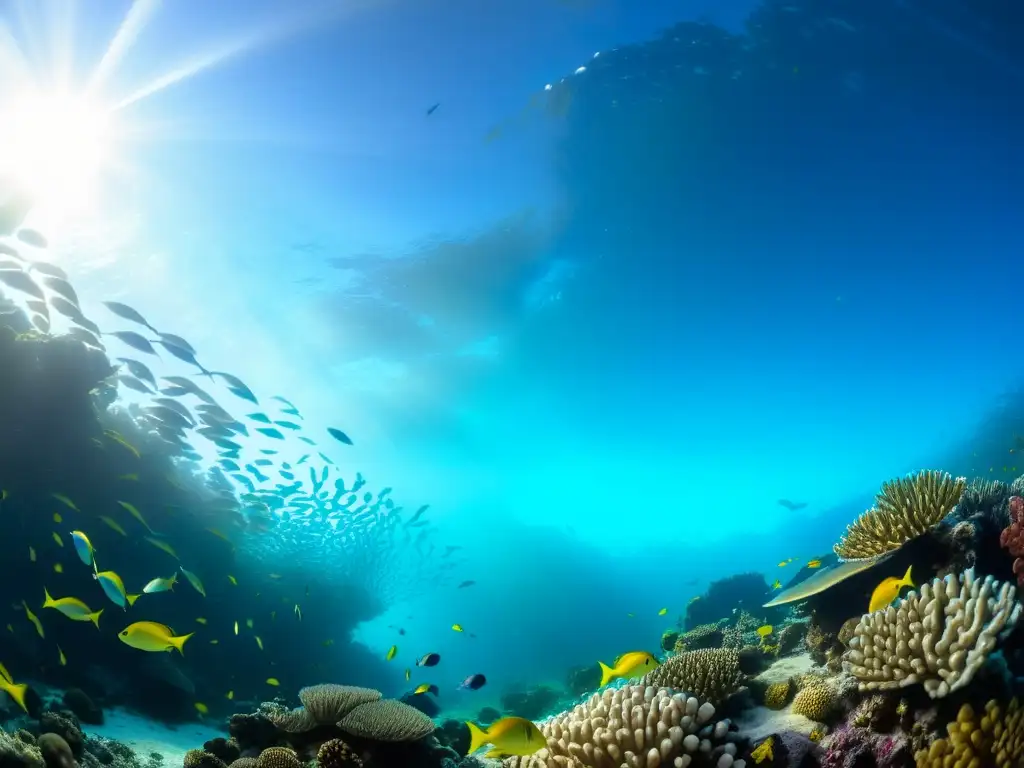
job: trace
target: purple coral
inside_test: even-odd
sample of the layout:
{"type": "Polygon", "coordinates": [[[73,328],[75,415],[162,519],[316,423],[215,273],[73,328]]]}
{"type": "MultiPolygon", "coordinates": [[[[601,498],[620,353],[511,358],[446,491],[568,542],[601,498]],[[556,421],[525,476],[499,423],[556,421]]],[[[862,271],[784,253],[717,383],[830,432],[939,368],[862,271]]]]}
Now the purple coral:
{"type": "Polygon", "coordinates": [[[821,763],[822,768],[899,768],[913,764],[913,751],[904,734],[876,734],[867,729],[848,725],[844,725],[831,732],[821,743],[824,753],[821,763]]]}

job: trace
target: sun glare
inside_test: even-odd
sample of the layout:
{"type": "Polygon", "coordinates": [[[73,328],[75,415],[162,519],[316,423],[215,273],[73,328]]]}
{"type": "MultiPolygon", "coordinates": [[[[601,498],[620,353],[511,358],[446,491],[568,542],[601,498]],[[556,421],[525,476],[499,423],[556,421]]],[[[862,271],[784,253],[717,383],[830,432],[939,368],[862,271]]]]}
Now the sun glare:
{"type": "Polygon", "coordinates": [[[0,116],[0,177],[10,178],[29,191],[38,205],[55,212],[70,213],[88,207],[97,190],[100,174],[109,159],[111,133],[108,111],[82,98],[69,94],[30,92],[11,100],[0,116]]]}

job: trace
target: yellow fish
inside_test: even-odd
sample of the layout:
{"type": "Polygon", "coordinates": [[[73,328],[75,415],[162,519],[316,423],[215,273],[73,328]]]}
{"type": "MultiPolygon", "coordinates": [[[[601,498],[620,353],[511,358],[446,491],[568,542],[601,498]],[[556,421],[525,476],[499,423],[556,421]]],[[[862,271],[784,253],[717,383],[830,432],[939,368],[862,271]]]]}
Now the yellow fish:
{"type": "Polygon", "coordinates": [[[614,679],[639,677],[658,667],[659,663],[653,655],[644,651],[635,651],[626,653],[617,658],[613,666],[609,667],[602,662],[598,662],[602,675],[600,686],[606,685],[614,679]]]}
{"type": "Polygon", "coordinates": [[[151,533],[155,533],[149,525],[139,510],[133,504],[119,500],[117,503],[146,528],[151,533]]]}
{"type": "Polygon", "coordinates": [[[58,532],[53,532],[52,535],[53,539],[58,546],[63,547],[63,541],[61,537],[58,532]]]}
{"type": "Polygon", "coordinates": [[[778,567],[784,567],[789,564],[789,561],[782,561],[778,563],[778,567]]]}
{"type": "Polygon", "coordinates": [[[207,623],[207,619],[203,617],[197,617],[196,622],[206,626],[207,623]]]}
{"type": "Polygon", "coordinates": [[[252,629],[254,625],[253,620],[254,619],[248,618],[246,620],[246,624],[247,628],[252,629]]]}
{"type": "Polygon", "coordinates": [[[166,542],[156,538],[147,536],[143,538],[155,547],[163,551],[178,560],[178,556],[172,546],[166,542]]]}
{"type": "Polygon", "coordinates": [[[760,637],[762,641],[767,637],[772,634],[773,630],[773,625],[764,625],[757,628],[755,633],[760,637]]]}
{"type": "Polygon", "coordinates": [[[217,639],[212,639],[211,641],[210,639],[210,644],[216,645],[219,644],[219,640],[217,639]]]}
{"type": "Polygon", "coordinates": [[[122,475],[117,479],[128,481],[138,481],[140,476],[136,473],[126,474],[122,475]]]}
{"type": "Polygon", "coordinates": [[[263,643],[260,637],[258,636],[254,636],[256,642],[258,646],[261,651],[263,650],[263,643]]]}
{"type": "Polygon", "coordinates": [[[55,499],[66,505],[66,506],[74,511],[79,512],[80,511],[72,500],[63,494],[54,493],[50,495],[55,499]]]}
{"type": "Polygon", "coordinates": [[[31,610],[23,600],[22,605],[25,611],[27,617],[34,626],[40,638],[45,638],[43,626],[38,618],[31,610]]]}
{"type": "Polygon", "coordinates": [[[161,652],[176,648],[183,656],[183,647],[185,643],[194,633],[190,633],[182,636],[175,636],[173,630],[168,626],[154,622],[140,621],[130,625],[119,633],[119,639],[127,645],[140,650],[152,652],[161,652]]]}
{"type": "Polygon", "coordinates": [[[437,687],[431,684],[427,683],[423,683],[414,690],[414,694],[416,695],[425,694],[423,693],[431,692],[437,695],[437,687]]]}
{"type": "Polygon", "coordinates": [[[58,644],[57,649],[59,653],[59,664],[62,666],[66,666],[67,662],[66,656],[58,644]]]}
{"type": "Polygon", "coordinates": [[[280,685],[279,680],[276,678],[271,677],[266,680],[267,684],[275,687],[280,685]]]}
{"type": "Polygon", "coordinates": [[[882,580],[872,593],[869,605],[868,612],[872,613],[885,608],[898,598],[900,589],[905,586],[914,587],[911,577],[912,566],[909,566],[902,579],[894,577],[888,577],[882,580]]]}
{"type": "Polygon", "coordinates": [[[86,566],[94,566],[95,553],[94,548],[85,532],[75,530],[70,533],[73,545],[80,559],[86,566]]]}
{"type": "Polygon", "coordinates": [[[15,684],[10,674],[4,666],[0,663],[0,689],[6,693],[27,713],[28,711],[25,701],[26,693],[28,689],[28,684],[15,684]]]}
{"type": "Polygon", "coordinates": [[[233,690],[229,690],[226,694],[225,697],[229,700],[233,700],[234,696],[234,694],[233,690]]]}
{"type": "Polygon", "coordinates": [[[143,591],[146,594],[153,594],[168,591],[173,591],[174,584],[176,583],[177,574],[175,571],[170,578],[163,578],[159,577],[151,580],[144,586],[143,591]]]}
{"type": "Polygon", "coordinates": [[[29,548],[29,552],[30,562],[36,562],[36,552],[34,548],[30,546],[29,548]]]}
{"type": "Polygon", "coordinates": [[[283,577],[279,574],[275,573],[272,573],[268,574],[269,578],[276,580],[280,579],[283,577]]]}
{"type": "Polygon", "coordinates": [[[137,458],[141,458],[140,452],[116,431],[107,429],[109,430],[104,430],[104,435],[113,441],[117,443],[132,453],[137,458]]]}
{"type": "Polygon", "coordinates": [[[58,562],[53,565],[53,570],[58,574],[64,573],[63,572],[63,566],[62,564],[58,562]]]}
{"type": "Polygon", "coordinates": [[[239,625],[237,619],[234,623],[234,634],[237,636],[239,633],[239,625]]]}
{"type": "Polygon", "coordinates": [[[467,754],[471,754],[489,743],[493,748],[484,756],[495,757],[500,755],[519,756],[532,755],[547,746],[546,738],[534,723],[526,719],[515,717],[505,717],[491,724],[486,731],[471,722],[466,723],[472,736],[467,754]]]}
{"type": "Polygon", "coordinates": [[[202,715],[208,714],[209,711],[208,706],[201,702],[195,702],[194,706],[197,711],[202,715]]]}
{"type": "Polygon", "coordinates": [[[201,596],[206,597],[205,589],[201,581],[197,575],[181,566],[179,568],[191,585],[201,596]]]}
{"type": "Polygon", "coordinates": [[[55,523],[61,523],[63,519],[60,513],[55,512],[53,515],[53,519],[55,523]]]}
{"type": "Polygon", "coordinates": [[[452,626],[452,630],[456,632],[460,632],[460,633],[464,631],[462,626],[459,624],[453,624],[452,626]]]}
{"type": "Polygon", "coordinates": [[[103,515],[98,518],[105,523],[110,528],[121,535],[127,537],[127,533],[119,523],[110,517],[103,515]]]}
{"type": "Polygon", "coordinates": [[[779,580],[775,580],[775,581],[772,585],[772,589],[775,590],[781,589],[782,585],[781,581],[779,580]]]}
{"type": "Polygon", "coordinates": [[[411,670],[407,668],[405,671],[405,681],[409,681],[411,677],[411,670]]]}
{"type": "Polygon", "coordinates": [[[817,559],[813,559],[807,562],[807,567],[813,569],[819,568],[822,564],[821,560],[817,559]]]}
{"type": "Polygon", "coordinates": [[[394,659],[397,653],[398,649],[397,645],[393,645],[387,652],[386,656],[386,660],[390,661],[394,659]]]}
{"type": "Polygon", "coordinates": [[[237,580],[234,576],[229,574],[227,577],[231,583],[231,584],[235,586],[239,585],[237,580]]]}
{"type": "Polygon", "coordinates": [[[107,597],[116,605],[126,611],[128,603],[126,589],[120,576],[115,571],[105,571],[103,572],[95,572],[93,578],[98,581],[107,597]]]}
{"type": "Polygon", "coordinates": [[[658,616],[663,616],[667,615],[668,611],[667,607],[658,611],[658,616]]]}

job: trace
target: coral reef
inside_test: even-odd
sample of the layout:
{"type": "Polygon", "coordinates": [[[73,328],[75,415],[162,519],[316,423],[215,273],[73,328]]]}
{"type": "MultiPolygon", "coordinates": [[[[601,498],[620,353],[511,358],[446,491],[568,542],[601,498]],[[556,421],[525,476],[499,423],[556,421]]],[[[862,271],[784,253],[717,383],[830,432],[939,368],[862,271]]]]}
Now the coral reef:
{"type": "Polygon", "coordinates": [[[1015,697],[1005,708],[994,700],[988,702],[982,717],[978,718],[970,704],[964,704],[960,709],[955,720],[947,725],[947,737],[935,740],[929,748],[920,750],[915,754],[917,768],[945,768],[949,766],[990,766],[994,768],[1019,768],[1024,762],[1024,713],[1015,697]]]}
{"type": "Polygon", "coordinates": [[[1009,499],[1008,506],[1008,523],[1000,535],[1000,544],[1013,558],[1013,572],[1017,579],[1018,585],[1024,585],[1024,497],[1014,496],[1009,499]]]}
{"type": "Polygon", "coordinates": [[[271,747],[262,751],[256,761],[256,768],[301,768],[302,764],[294,750],[284,747],[271,747]]]}
{"type": "Polygon", "coordinates": [[[745,680],[745,676],[740,667],[740,655],[734,649],[723,649],[688,651],[671,658],[645,676],[642,683],[649,686],[671,688],[678,691],[683,691],[716,706],[738,690],[745,680]]]}
{"type": "Polygon", "coordinates": [[[714,722],[715,708],[708,703],[701,704],[697,699],[652,686],[628,685],[619,689],[609,689],[594,695],[586,702],[541,724],[540,728],[547,740],[547,747],[528,757],[505,759],[506,768],[565,768],[572,766],[591,768],[640,768],[663,765],[681,767],[702,765],[743,768],[746,762],[735,758],[739,751],[737,744],[729,739],[729,725],[727,721],[714,722]]]}
{"type": "Polygon", "coordinates": [[[183,762],[185,768],[225,768],[225,763],[217,756],[201,749],[193,749],[186,752],[183,762]]]}
{"type": "Polygon", "coordinates": [[[784,626],[778,633],[779,655],[788,655],[797,651],[800,647],[808,631],[808,624],[805,622],[794,622],[784,626]]]}
{"type": "Polygon", "coordinates": [[[318,768],[362,768],[362,760],[343,739],[332,739],[323,743],[318,751],[316,760],[318,768]]]}
{"type": "Polygon", "coordinates": [[[869,559],[897,550],[909,541],[928,532],[942,520],[958,503],[966,486],[965,478],[953,478],[946,473],[935,471],[922,471],[916,475],[892,480],[883,484],[874,506],[851,524],[834,548],[836,555],[844,561],[869,559]]]}
{"type": "MultiPolygon", "coordinates": [[[[742,573],[712,582],[707,591],[700,599],[691,601],[687,606],[683,624],[686,630],[692,630],[701,625],[713,624],[723,619],[729,620],[733,617],[734,611],[758,609],[771,595],[771,590],[763,575],[759,573],[742,573]]],[[[773,621],[776,615],[772,614],[768,617],[773,621]]]]}
{"type": "Polygon", "coordinates": [[[763,698],[763,702],[766,707],[777,710],[785,707],[788,702],[793,686],[789,681],[770,684],[766,689],[763,698]]]}
{"type": "Polygon", "coordinates": [[[399,701],[382,699],[364,703],[354,708],[337,723],[337,727],[349,734],[376,741],[387,742],[402,742],[419,740],[433,732],[435,727],[433,721],[418,710],[399,701]]]}
{"type": "Polygon", "coordinates": [[[940,698],[968,684],[1001,638],[1017,621],[1021,611],[1013,585],[1001,584],[990,577],[980,580],[976,579],[973,570],[967,570],[959,580],[951,576],[924,584],[919,593],[913,592],[895,606],[863,616],[856,628],[844,658],[844,668],[859,680],[861,690],[891,689],[921,683],[932,698],[940,698]]]}
{"type": "Polygon", "coordinates": [[[792,711],[818,722],[826,722],[837,703],[838,695],[837,689],[830,682],[819,682],[807,686],[798,691],[793,701],[792,711]]]}
{"type": "Polygon", "coordinates": [[[678,635],[672,650],[678,653],[690,650],[696,650],[721,647],[723,643],[723,632],[724,622],[719,622],[700,625],[678,635]]]}
{"type": "Polygon", "coordinates": [[[303,706],[290,710],[272,710],[267,712],[267,718],[280,730],[290,733],[301,733],[312,730],[319,725],[335,724],[359,706],[382,699],[380,692],[372,689],[332,684],[321,684],[300,689],[298,696],[303,706]]]}
{"type": "Polygon", "coordinates": [[[30,744],[5,732],[0,729],[0,765],[4,768],[46,768],[43,756],[36,744],[30,744]]]}

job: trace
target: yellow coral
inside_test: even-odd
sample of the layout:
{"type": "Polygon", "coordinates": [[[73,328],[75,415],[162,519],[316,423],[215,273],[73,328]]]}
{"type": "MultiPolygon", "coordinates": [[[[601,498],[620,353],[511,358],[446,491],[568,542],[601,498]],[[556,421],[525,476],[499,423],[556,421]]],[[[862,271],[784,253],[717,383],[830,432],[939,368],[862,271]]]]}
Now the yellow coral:
{"type": "Polygon", "coordinates": [[[984,765],[994,768],[1016,768],[1024,762],[1024,711],[1015,697],[1004,710],[998,702],[992,700],[987,703],[984,714],[979,720],[970,704],[965,704],[960,708],[956,720],[947,725],[948,738],[937,739],[928,749],[919,750],[915,756],[917,768],[944,768],[948,766],[984,765]]]}
{"type": "Polygon", "coordinates": [[[751,753],[751,757],[756,765],[767,759],[770,763],[774,760],[773,751],[773,745],[774,737],[770,736],[755,748],[751,753]]]}
{"type": "Polygon", "coordinates": [[[792,711],[815,721],[825,721],[836,702],[837,696],[836,689],[828,683],[823,682],[809,685],[798,692],[793,702],[792,711]]]}
{"type": "Polygon", "coordinates": [[[775,683],[768,686],[765,692],[763,701],[765,706],[771,709],[778,710],[783,708],[786,704],[788,700],[792,686],[789,681],[779,683],[775,683]]]}
{"type": "Polygon", "coordinates": [[[825,735],[824,729],[820,728],[814,728],[808,736],[809,740],[814,743],[819,743],[825,735]]]}
{"type": "Polygon", "coordinates": [[[923,471],[916,475],[885,482],[876,498],[875,507],[865,512],[847,528],[844,535],[833,549],[841,560],[864,560],[895,551],[911,540],[927,532],[942,520],[957,504],[964,492],[966,485],[965,478],[953,478],[947,473],[936,471],[923,471]]]}

